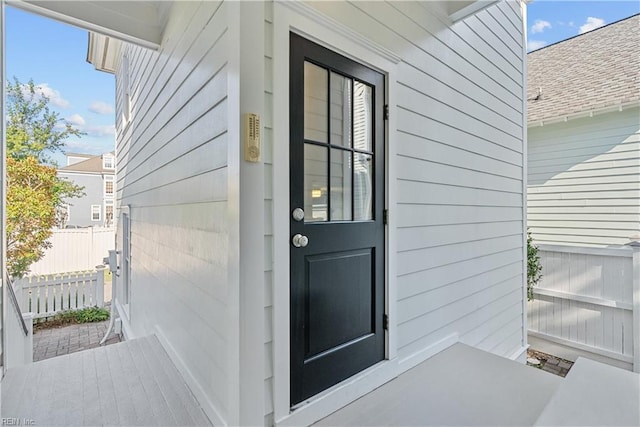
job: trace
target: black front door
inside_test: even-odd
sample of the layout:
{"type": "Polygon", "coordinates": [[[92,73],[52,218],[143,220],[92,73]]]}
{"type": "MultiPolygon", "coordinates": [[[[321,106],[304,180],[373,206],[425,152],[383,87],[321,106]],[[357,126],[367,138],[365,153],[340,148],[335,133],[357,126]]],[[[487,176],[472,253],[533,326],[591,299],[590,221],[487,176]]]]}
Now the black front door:
{"type": "Polygon", "coordinates": [[[291,285],[290,290],[291,320],[291,406],[295,405],[384,359],[384,225],[383,220],[384,198],[384,76],[380,73],[291,33],[290,100],[290,183],[291,285]]]}

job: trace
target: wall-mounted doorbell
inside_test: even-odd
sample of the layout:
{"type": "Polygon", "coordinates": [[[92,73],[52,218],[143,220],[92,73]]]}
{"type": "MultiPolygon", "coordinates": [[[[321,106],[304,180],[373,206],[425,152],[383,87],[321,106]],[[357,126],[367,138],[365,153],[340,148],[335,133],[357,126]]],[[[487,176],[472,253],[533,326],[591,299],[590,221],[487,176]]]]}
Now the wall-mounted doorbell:
{"type": "Polygon", "coordinates": [[[261,158],[261,123],[259,115],[251,113],[243,114],[244,147],[244,157],[247,162],[259,162],[261,158]]]}

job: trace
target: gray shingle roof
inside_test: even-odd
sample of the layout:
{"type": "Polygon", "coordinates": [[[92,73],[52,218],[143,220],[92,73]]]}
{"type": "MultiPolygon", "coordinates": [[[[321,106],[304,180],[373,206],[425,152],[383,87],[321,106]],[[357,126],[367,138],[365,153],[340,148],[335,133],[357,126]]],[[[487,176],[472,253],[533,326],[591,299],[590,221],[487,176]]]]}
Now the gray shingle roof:
{"type": "Polygon", "coordinates": [[[528,122],[531,123],[632,102],[640,100],[640,13],[631,17],[567,40],[538,50],[528,54],[528,122]],[[540,87],[542,91],[541,99],[534,101],[540,87]]]}
{"type": "MultiPolygon", "coordinates": [[[[58,171],[63,172],[74,172],[97,173],[101,173],[114,174],[114,169],[104,169],[102,155],[92,155],[88,159],[66,166],[59,168],[58,171]]],[[[107,154],[113,154],[112,152],[107,154]]]]}

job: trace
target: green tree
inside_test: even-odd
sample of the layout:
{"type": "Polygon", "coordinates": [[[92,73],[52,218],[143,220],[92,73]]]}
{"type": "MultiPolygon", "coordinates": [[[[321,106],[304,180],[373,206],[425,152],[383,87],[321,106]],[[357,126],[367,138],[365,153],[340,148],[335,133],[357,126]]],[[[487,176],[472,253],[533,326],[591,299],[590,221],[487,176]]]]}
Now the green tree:
{"type": "Polygon", "coordinates": [[[533,240],[530,232],[527,231],[527,296],[529,301],[534,300],[533,288],[540,280],[542,276],[542,267],[538,253],[539,249],[533,244],[533,240]]]}
{"type": "Polygon", "coordinates": [[[11,158],[7,158],[7,215],[6,219],[7,253],[7,263],[10,274],[14,277],[22,276],[31,264],[41,258],[45,249],[51,245],[46,241],[50,236],[55,220],[55,206],[52,202],[56,197],[56,188],[57,184],[56,169],[50,166],[41,165],[34,156],[18,160],[11,158]]]}
{"type": "Polygon", "coordinates": [[[82,188],[58,177],[55,165],[50,156],[54,152],[61,151],[67,138],[71,136],[79,137],[83,134],[49,108],[49,98],[39,93],[32,80],[25,85],[15,78],[13,82],[7,84],[7,124],[6,129],[7,151],[7,214],[6,223],[7,245],[7,263],[10,274],[16,278],[28,272],[29,266],[43,256],[45,249],[51,245],[47,240],[52,235],[52,229],[56,224],[57,213],[64,205],[66,200],[83,195],[82,188]]]}
{"type": "Polygon", "coordinates": [[[49,105],[50,99],[38,91],[32,79],[24,85],[14,76],[14,81],[7,84],[7,156],[19,159],[25,158],[29,156],[36,157],[40,163],[55,165],[49,156],[57,151],[61,151],[67,138],[74,136],[79,137],[84,134],[74,127],[67,121],[61,118],[58,112],[51,111],[49,105]]]}

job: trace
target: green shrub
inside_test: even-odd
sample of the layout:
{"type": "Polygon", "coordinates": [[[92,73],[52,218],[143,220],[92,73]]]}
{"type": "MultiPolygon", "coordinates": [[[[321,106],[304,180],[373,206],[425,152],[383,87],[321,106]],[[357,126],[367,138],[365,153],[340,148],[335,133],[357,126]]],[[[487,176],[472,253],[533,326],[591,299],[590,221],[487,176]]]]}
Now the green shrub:
{"type": "Polygon", "coordinates": [[[69,310],[60,312],[51,317],[44,319],[42,319],[37,323],[33,325],[38,329],[42,329],[65,326],[70,324],[98,322],[108,320],[110,316],[109,310],[107,308],[89,307],[78,310],[69,310]]]}
{"type": "Polygon", "coordinates": [[[534,300],[533,287],[538,284],[542,276],[542,267],[538,253],[538,248],[533,245],[531,234],[528,230],[527,235],[527,297],[529,301],[534,300]]]}
{"type": "Polygon", "coordinates": [[[84,323],[97,322],[104,321],[109,319],[109,311],[105,308],[94,307],[90,307],[79,310],[74,311],[75,317],[77,323],[84,323]]]}

